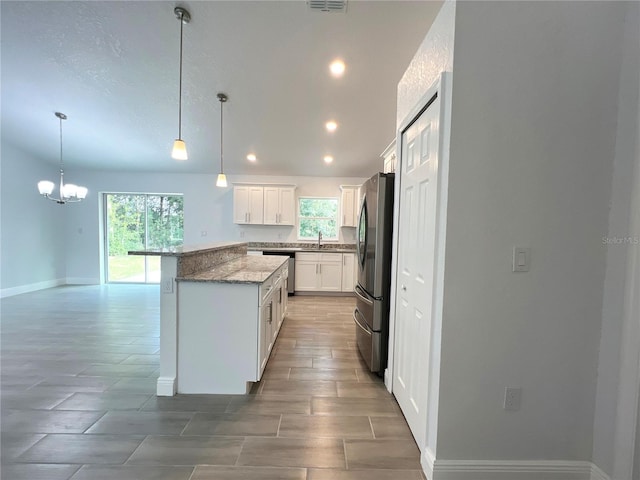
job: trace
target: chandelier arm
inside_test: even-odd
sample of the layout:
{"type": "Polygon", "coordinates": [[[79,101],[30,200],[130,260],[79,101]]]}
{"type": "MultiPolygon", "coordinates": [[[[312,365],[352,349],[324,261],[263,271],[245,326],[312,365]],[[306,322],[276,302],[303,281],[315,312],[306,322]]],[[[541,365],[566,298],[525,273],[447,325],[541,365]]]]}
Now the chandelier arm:
{"type": "Polygon", "coordinates": [[[221,154],[221,173],[224,173],[223,164],[223,103],[224,103],[221,99],[221,112],[220,110],[221,116],[220,142],[221,154]]]}

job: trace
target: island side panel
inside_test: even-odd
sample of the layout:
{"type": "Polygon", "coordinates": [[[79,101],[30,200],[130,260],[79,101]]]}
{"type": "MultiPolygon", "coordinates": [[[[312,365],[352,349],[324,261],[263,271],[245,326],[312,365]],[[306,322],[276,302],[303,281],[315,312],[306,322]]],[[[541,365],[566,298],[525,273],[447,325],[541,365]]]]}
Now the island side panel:
{"type": "Polygon", "coordinates": [[[177,256],[161,256],[160,329],[160,373],[157,382],[157,396],[175,396],[177,386],[177,285],[175,281],[177,274],[177,256]]]}
{"type": "Polygon", "coordinates": [[[259,314],[259,284],[197,282],[179,281],[180,300],[178,307],[178,394],[245,394],[247,389],[247,381],[257,381],[259,314]]]}

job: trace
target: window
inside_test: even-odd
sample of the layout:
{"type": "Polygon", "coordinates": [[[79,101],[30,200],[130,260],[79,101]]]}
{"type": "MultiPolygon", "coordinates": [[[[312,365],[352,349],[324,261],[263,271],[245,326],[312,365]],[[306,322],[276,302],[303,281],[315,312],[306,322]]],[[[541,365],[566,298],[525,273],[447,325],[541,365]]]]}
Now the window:
{"type": "Polygon", "coordinates": [[[338,198],[321,198],[299,197],[299,206],[298,239],[303,240],[316,240],[318,237],[318,231],[322,232],[323,239],[330,240],[338,240],[338,225],[337,221],[338,211],[338,198]]]}
{"type": "Polygon", "coordinates": [[[147,283],[160,283],[160,256],[129,256],[127,251],[177,246],[183,244],[183,195],[122,194],[106,193],[104,197],[105,203],[105,258],[106,282],[147,283]]]}

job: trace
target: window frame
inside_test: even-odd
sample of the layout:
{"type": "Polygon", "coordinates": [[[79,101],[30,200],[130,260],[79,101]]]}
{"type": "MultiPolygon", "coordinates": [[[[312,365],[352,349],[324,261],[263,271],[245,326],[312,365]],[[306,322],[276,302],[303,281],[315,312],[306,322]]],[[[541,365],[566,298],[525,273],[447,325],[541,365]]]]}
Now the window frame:
{"type": "Polygon", "coordinates": [[[336,233],[335,237],[325,237],[323,232],[323,241],[332,242],[338,242],[340,235],[339,215],[340,211],[340,198],[331,196],[299,196],[297,199],[297,223],[296,230],[297,239],[301,241],[316,241],[318,237],[305,237],[301,236],[301,218],[322,219],[331,219],[331,217],[301,217],[301,201],[310,199],[317,200],[332,200],[336,202],[336,213],[334,219],[336,223],[336,233]]]}

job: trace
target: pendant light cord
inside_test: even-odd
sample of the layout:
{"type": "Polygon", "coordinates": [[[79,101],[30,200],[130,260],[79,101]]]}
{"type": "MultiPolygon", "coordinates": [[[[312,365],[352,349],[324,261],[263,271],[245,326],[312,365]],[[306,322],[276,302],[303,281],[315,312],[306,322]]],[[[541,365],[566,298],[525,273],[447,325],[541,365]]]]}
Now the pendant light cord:
{"type": "Polygon", "coordinates": [[[179,18],[180,22],[180,53],[179,57],[180,61],[179,74],[179,133],[178,138],[182,141],[181,132],[181,121],[182,99],[182,80],[183,58],[183,28],[184,24],[183,17],[184,14],[181,13],[179,18]]]}
{"type": "Polygon", "coordinates": [[[62,128],[62,124],[63,118],[59,116],[59,121],[60,141],[60,173],[62,178],[63,172],[63,165],[64,167],[63,160],[63,141],[62,128]]]}
{"type": "Polygon", "coordinates": [[[221,118],[220,139],[220,145],[221,157],[220,159],[221,173],[223,173],[223,104],[224,102],[221,98],[220,102],[221,108],[221,118]]]}

